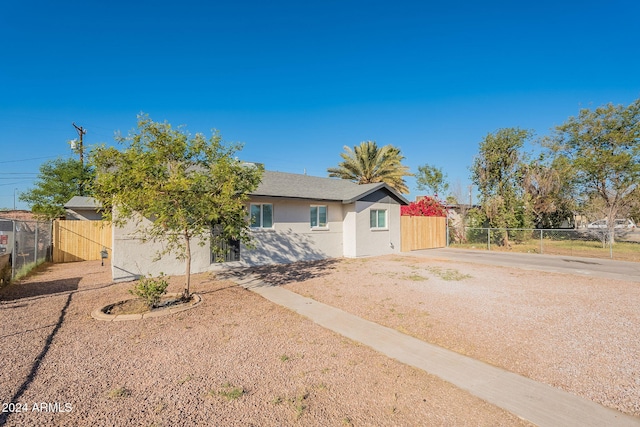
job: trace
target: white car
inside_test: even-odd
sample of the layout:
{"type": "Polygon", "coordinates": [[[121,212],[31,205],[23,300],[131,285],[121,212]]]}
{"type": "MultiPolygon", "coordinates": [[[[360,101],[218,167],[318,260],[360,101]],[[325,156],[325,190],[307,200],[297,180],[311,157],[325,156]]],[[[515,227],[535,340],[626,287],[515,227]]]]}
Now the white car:
{"type": "MultiPolygon", "coordinates": [[[[614,227],[616,229],[636,229],[636,224],[630,219],[616,219],[614,227]]],[[[607,225],[608,221],[606,219],[602,219],[591,223],[587,225],[587,229],[608,229],[607,225]]]]}

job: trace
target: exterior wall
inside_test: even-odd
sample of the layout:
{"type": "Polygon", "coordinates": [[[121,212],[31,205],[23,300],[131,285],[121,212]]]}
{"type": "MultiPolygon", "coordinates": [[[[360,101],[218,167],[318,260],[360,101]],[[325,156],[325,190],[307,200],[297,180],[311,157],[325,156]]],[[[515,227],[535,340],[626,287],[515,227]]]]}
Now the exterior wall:
{"type": "MultiPolygon", "coordinates": [[[[113,247],[111,263],[113,281],[121,281],[134,280],[142,276],[150,274],[155,276],[161,273],[169,275],[185,275],[185,261],[176,259],[175,253],[164,254],[160,260],[154,260],[164,246],[161,242],[144,242],[134,235],[136,228],[134,221],[130,221],[123,228],[113,225],[113,247]]],[[[191,243],[191,252],[192,256],[191,269],[192,274],[209,270],[211,265],[210,244],[207,239],[204,246],[199,246],[198,241],[194,239],[191,243]]],[[[149,224],[148,220],[144,219],[143,223],[149,224]]]]}
{"type": "MultiPolygon", "coordinates": [[[[385,191],[378,191],[354,203],[329,202],[268,197],[253,197],[250,203],[271,203],[273,207],[273,229],[252,229],[253,249],[241,245],[239,262],[221,263],[211,263],[211,249],[209,239],[201,247],[196,240],[191,242],[192,264],[191,273],[215,270],[227,266],[246,266],[316,260],[341,257],[373,256],[400,252],[400,204],[385,191]],[[327,205],[328,227],[324,229],[311,229],[310,224],[310,205],[327,205]],[[388,226],[386,230],[372,230],[369,223],[370,209],[386,209],[388,226]]],[[[144,242],[135,235],[135,222],[131,221],[123,227],[113,227],[113,239],[112,272],[114,281],[133,280],[143,275],[152,274],[182,275],[185,271],[184,261],[177,260],[174,254],[166,254],[159,260],[153,261],[164,247],[162,243],[144,242]]]]}
{"type": "Polygon", "coordinates": [[[356,206],[354,202],[350,204],[343,205],[343,256],[348,257],[357,257],[357,226],[356,228],[357,220],[356,206]]]}
{"type": "Polygon", "coordinates": [[[71,209],[67,208],[65,214],[65,220],[103,220],[102,214],[98,212],[94,209],[79,209],[81,208],[71,209]]]}
{"type": "Polygon", "coordinates": [[[356,236],[357,246],[355,256],[359,257],[364,256],[374,256],[400,252],[400,205],[395,199],[380,191],[368,196],[359,201],[355,201],[356,221],[356,236]],[[387,229],[381,230],[375,230],[370,228],[370,209],[383,209],[387,210],[387,229]]]}
{"type": "Polygon", "coordinates": [[[240,251],[241,265],[259,265],[277,263],[288,263],[298,261],[316,260],[343,256],[343,239],[342,204],[338,202],[332,202],[261,197],[251,199],[251,203],[271,203],[273,207],[273,229],[255,229],[251,231],[254,248],[250,249],[243,245],[240,251]],[[311,229],[310,224],[310,205],[327,205],[327,229],[311,229]]]}

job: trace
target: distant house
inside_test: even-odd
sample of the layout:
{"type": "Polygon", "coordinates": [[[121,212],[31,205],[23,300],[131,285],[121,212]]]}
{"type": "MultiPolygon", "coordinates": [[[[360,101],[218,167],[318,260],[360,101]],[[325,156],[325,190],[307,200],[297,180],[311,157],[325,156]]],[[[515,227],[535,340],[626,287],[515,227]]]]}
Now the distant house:
{"type": "MultiPolygon", "coordinates": [[[[248,248],[235,242],[224,243],[225,260],[229,265],[248,266],[342,257],[361,257],[400,252],[400,206],[408,204],[407,200],[387,184],[379,183],[359,185],[345,180],[269,171],[265,171],[260,185],[250,196],[247,206],[248,219],[253,239],[253,248],[248,248]]],[[[171,254],[163,256],[160,261],[153,260],[162,247],[161,243],[143,242],[134,235],[135,225],[131,223],[121,227],[113,227],[113,280],[129,280],[144,274],[184,274],[184,263],[175,259],[171,254]]],[[[192,245],[192,272],[200,272],[214,269],[220,264],[213,259],[210,243],[207,239],[202,245],[192,245]]]]}
{"type": "Polygon", "coordinates": [[[74,196],[64,205],[65,213],[65,219],[70,220],[102,220],[102,215],[101,210],[102,206],[97,200],[91,197],[78,196],[74,196]]]}

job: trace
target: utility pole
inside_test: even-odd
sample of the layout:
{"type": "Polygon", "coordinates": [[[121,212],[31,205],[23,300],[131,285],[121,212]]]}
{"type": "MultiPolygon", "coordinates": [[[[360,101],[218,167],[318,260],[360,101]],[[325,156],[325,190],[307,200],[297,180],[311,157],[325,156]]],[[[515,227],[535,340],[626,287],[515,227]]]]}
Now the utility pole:
{"type": "MultiPolygon", "coordinates": [[[[77,126],[74,122],[72,124],[77,131],[79,136],[79,146],[77,149],[79,153],[81,165],[81,172],[83,178],[84,175],[84,167],[83,144],[83,137],[86,133],[86,129],[81,126],[77,126]]],[[[81,178],[79,185],[79,194],[81,197],[84,193],[83,188],[83,183],[81,178]]]]}
{"type": "Polygon", "coordinates": [[[79,136],[79,148],[78,148],[80,159],[81,165],[84,166],[83,159],[83,135],[87,134],[86,133],[86,129],[85,129],[81,126],[77,126],[75,123],[71,123],[77,131],[79,136]]]}

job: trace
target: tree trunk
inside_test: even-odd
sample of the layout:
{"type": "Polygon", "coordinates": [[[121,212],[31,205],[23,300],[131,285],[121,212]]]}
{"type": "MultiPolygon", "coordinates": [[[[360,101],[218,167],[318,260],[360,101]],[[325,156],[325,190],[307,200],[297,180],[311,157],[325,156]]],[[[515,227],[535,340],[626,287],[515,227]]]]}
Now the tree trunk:
{"type": "Polygon", "coordinates": [[[187,234],[184,235],[186,245],[185,252],[186,261],[185,270],[185,288],[183,293],[183,297],[187,300],[190,296],[190,284],[191,262],[190,240],[190,236],[187,234]]]}
{"type": "Polygon", "coordinates": [[[505,233],[503,239],[503,243],[504,247],[509,248],[511,247],[510,244],[508,233],[508,230],[505,229],[505,233]]]}

